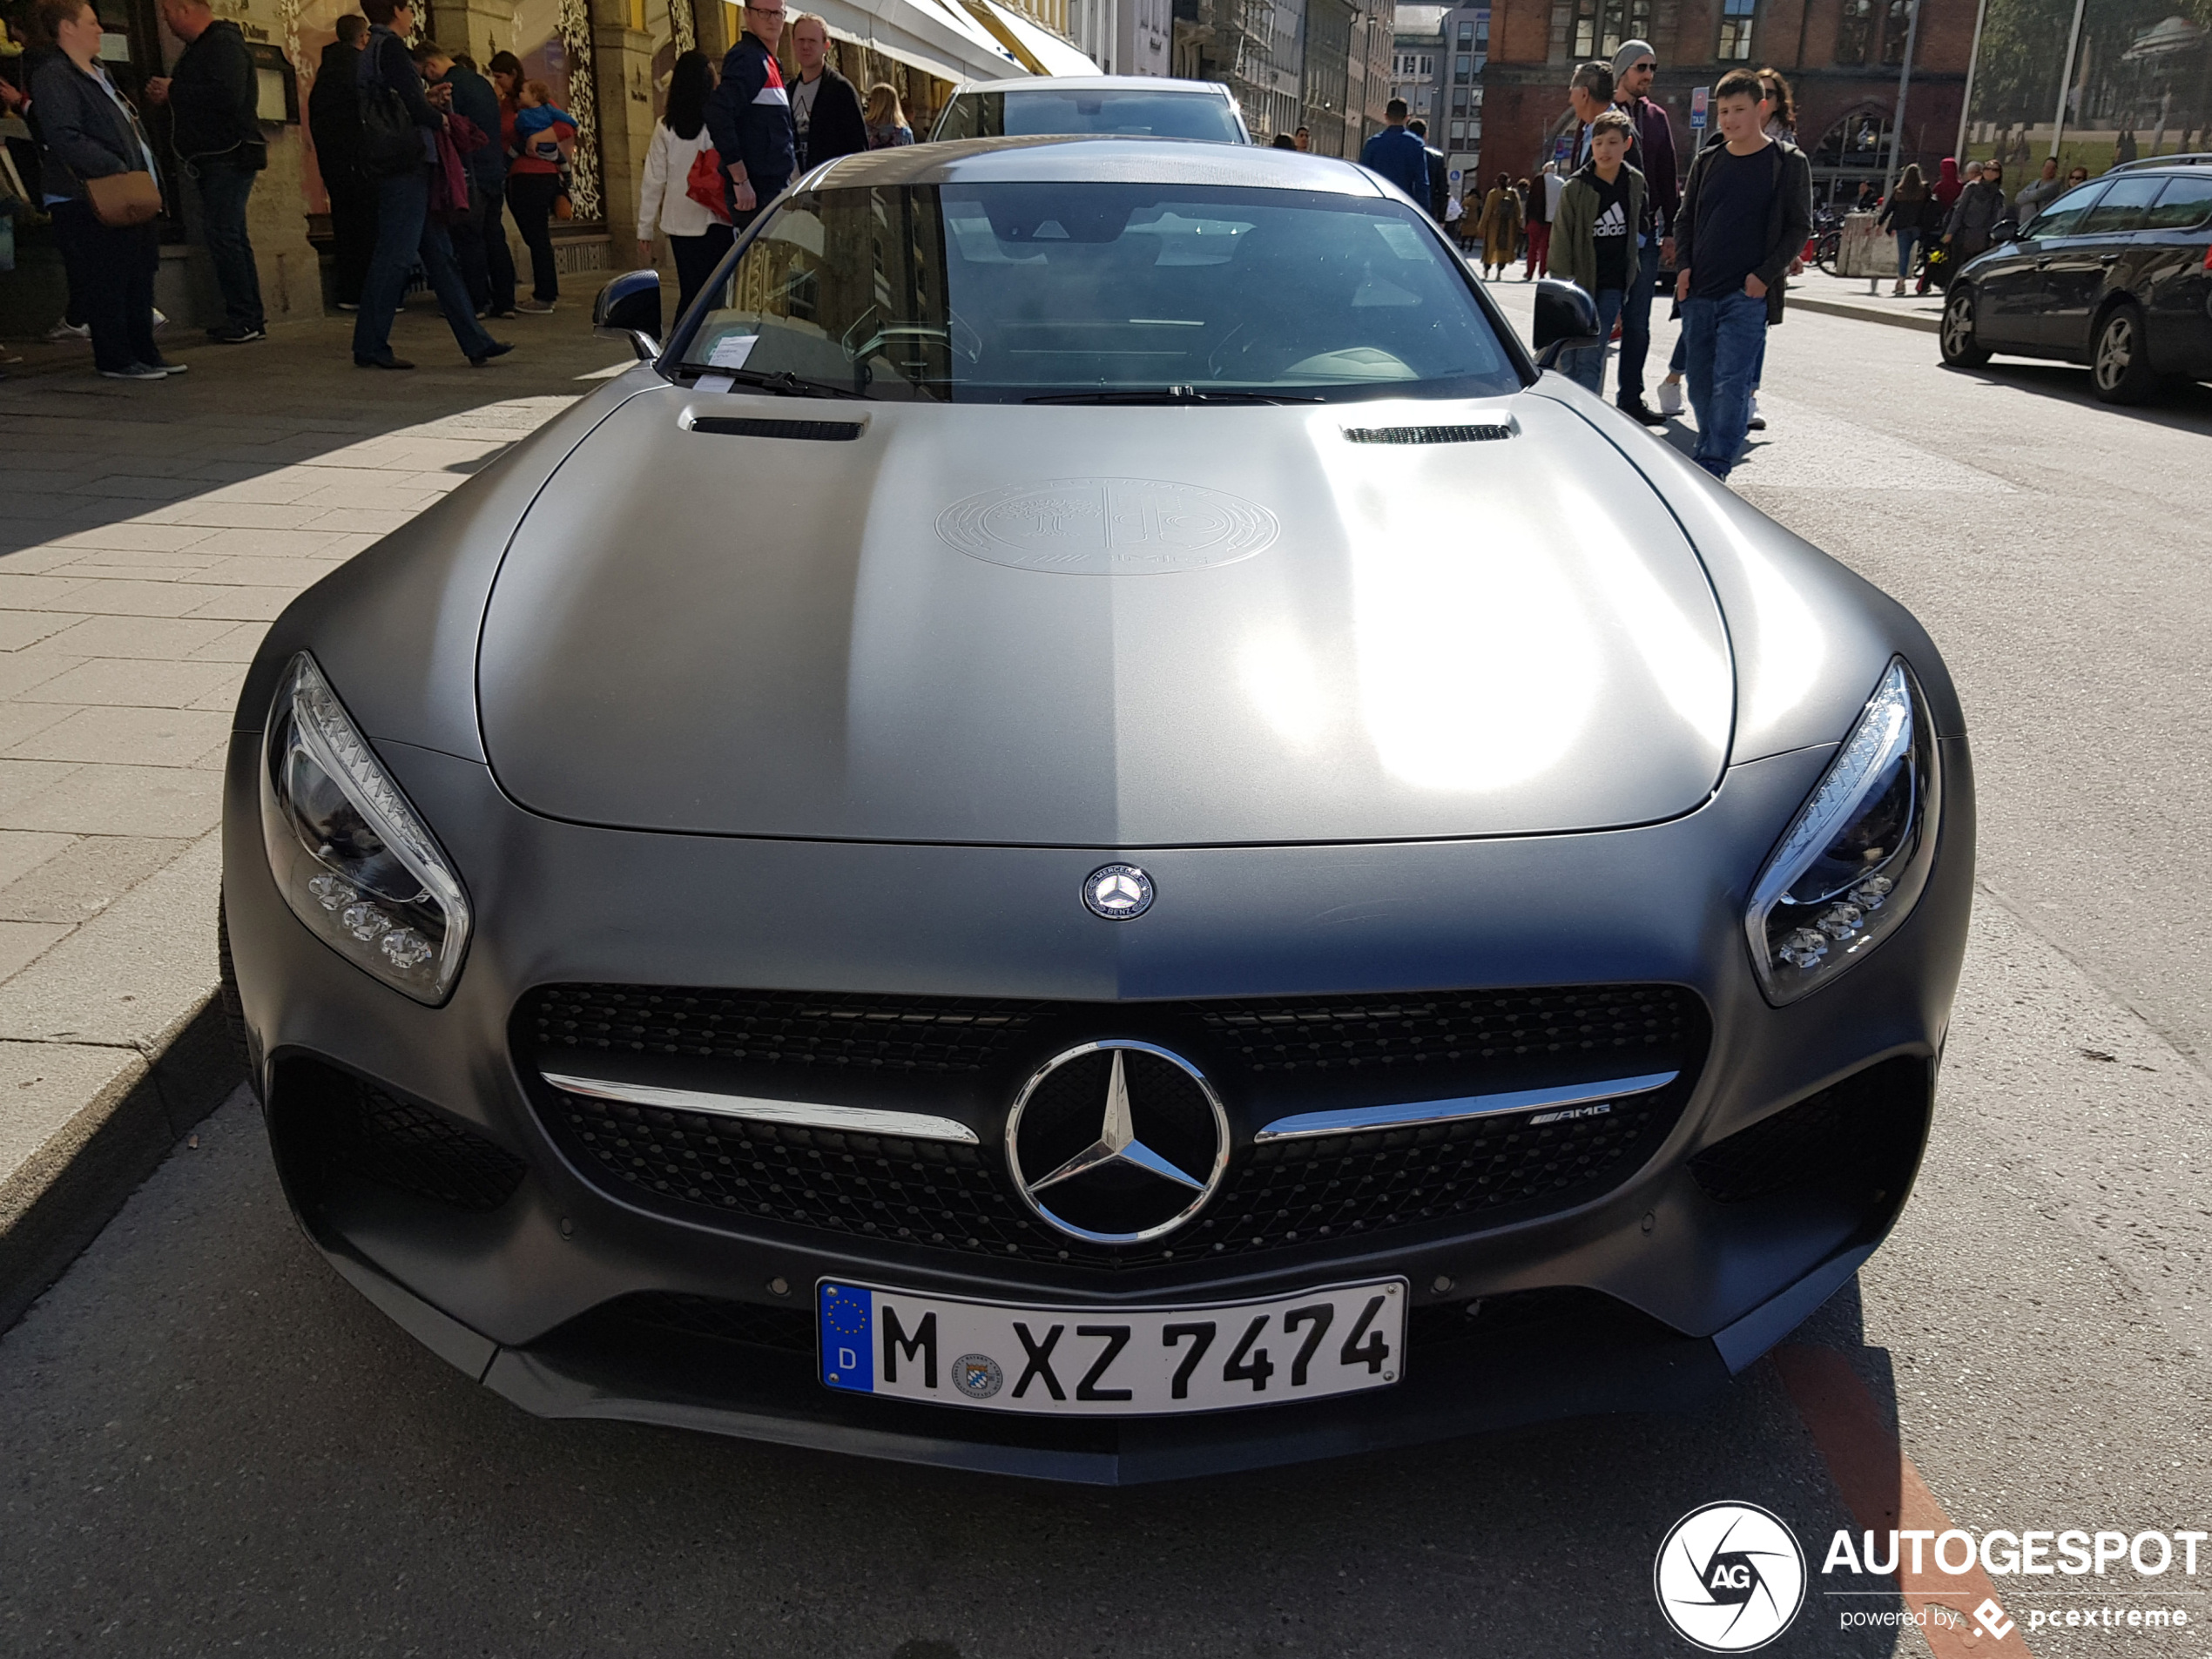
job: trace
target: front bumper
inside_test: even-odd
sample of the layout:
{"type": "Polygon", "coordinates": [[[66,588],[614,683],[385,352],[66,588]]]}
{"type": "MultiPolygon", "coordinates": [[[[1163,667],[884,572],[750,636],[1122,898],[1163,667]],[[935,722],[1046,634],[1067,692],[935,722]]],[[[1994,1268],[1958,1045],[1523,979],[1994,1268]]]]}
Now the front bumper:
{"type": "Polygon", "coordinates": [[[1125,850],[806,844],[638,834],[551,822],[515,807],[481,764],[395,744],[378,748],[469,882],[478,931],[452,1001],[427,1009],[366,978],[304,930],[272,886],[255,814],[256,737],[239,735],[228,768],[225,890],[233,955],[287,1194],[316,1245],[387,1312],[469,1373],[535,1413],[650,1420],[899,1458],[1069,1480],[1137,1481],[1339,1454],[1548,1417],[1688,1404],[1757,1358],[1848,1278],[1894,1220],[1919,1159],[1970,904],[1973,797],[1964,742],[1945,741],[1946,807],[1930,887],[1900,932],[1828,988],[1784,1010],[1760,998],[1741,941],[1742,889],[1831,753],[1807,750],[1735,768],[1698,813],[1640,830],[1509,841],[1143,852],[1163,899],[1140,924],[1098,923],[1073,900],[1083,873],[1125,850]],[[1663,1142],[1614,1190],[1567,1209],[1492,1225],[1414,1230],[1244,1259],[1167,1264],[1114,1274],[646,1208],[577,1163],[548,1130],[511,1047],[514,1009],[534,986],[582,982],[757,986],[1109,1003],[1469,987],[1656,982],[1689,987],[1710,1015],[1708,1057],[1663,1142]],[[1406,1380],[1379,1394],[1179,1419],[1064,1423],[837,1395],[815,1382],[809,1307],[818,1278],[858,1278],[940,1294],[1089,1305],[1271,1297],[1323,1281],[1402,1273],[1414,1293],[1406,1380]],[[511,1160],[516,1179],[461,1201],[347,1163],[319,1129],[331,1099],[361,1082],[511,1160]]]}

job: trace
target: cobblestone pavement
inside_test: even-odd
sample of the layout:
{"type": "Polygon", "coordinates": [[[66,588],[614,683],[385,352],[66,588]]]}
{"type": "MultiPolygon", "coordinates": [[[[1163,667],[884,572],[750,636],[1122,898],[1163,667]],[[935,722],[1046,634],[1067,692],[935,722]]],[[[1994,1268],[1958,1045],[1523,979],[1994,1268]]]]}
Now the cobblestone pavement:
{"type": "Polygon", "coordinates": [[[624,349],[590,335],[585,308],[511,324],[517,351],[481,372],[459,361],[434,314],[409,314],[395,337],[423,367],[412,374],[369,374],[352,368],[344,320],[283,329],[267,343],[240,348],[172,347],[192,372],[152,386],[103,381],[84,366],[0,382],[0,1182],[85,1101],[138,1066],[213,988],[219,769],[239,683],[267,624],[300,590],[432,502],[581,393],[624,349]]]}

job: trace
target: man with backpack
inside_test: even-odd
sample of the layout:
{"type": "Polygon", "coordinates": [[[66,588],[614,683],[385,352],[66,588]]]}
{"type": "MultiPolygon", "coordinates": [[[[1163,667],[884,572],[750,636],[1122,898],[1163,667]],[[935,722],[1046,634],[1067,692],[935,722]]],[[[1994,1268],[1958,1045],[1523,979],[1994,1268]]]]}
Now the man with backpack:
{"type": "Polygon", "coordinates": [[[1761,84],[1754,72],[1737,69],[1722,78],[1711,99],[1723,141],[1702,150],[1691,165],[1675,229],[1689,395],[1699,432],[1694,460],[1715,477],[1724,479],[1736,463],[1748,428],[1751,379],[1764,341],[1770,290],[1783,279],[1811,227],[1811,166],[1801,150],[1766,135],[1760,120],[1761,84]]]}

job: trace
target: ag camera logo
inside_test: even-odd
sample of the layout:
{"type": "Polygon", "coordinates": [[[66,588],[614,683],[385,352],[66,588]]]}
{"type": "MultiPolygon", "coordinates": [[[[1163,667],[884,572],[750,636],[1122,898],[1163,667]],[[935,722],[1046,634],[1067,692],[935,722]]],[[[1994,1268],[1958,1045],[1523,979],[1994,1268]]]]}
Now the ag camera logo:
{"type": "Polygon", "coordinates": [[[1655,1595],[1663,1616],[1679,1635],[1699,1649],[1714,1653],[1745,1653],[1765,1646],[1786,1630],[1804,1604],[1808,1572],[1801,1548],[1787,1526],[1771,1513],[1754,1505],[1718,1501],[1690,1512],[1676,1523],[1661,1544],[1654,1568],[1655,1595]]]}

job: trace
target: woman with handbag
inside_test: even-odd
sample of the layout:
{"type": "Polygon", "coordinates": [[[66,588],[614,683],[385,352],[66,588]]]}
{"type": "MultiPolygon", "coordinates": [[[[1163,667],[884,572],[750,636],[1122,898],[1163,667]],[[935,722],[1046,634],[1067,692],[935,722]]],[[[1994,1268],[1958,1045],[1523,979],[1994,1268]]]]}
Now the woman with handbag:
{"type": "Polygon", "coordinates": [[[102,28],[90,0],[37,0],[37,24],[60,49],[32,76],[31,98],[38,111],[44,151],[42,186],[71,274],[72,289],[90,327],[97,369],[105,378],[158,381],[187,366],[165,361],[153,340],[153,283],[158,254],[154,222],[162,206],[152,152],[137,118],[108,78],[99,60],[102,28]]]}
{"type": "Polygon", "coordinates": [[[409,270],[418,254],[457,345],[474,368],[513,349],[509,344],[495,341],[479,323],[446,226],[429,213],[432,178],[438,166],[437,135],[445,128],[452,89],[440,86],[427,93],[404,37],[415,28],[412,7],[392,0],[364,0],[372,29],[356,69],[361,111],[362,170],[374,179],[378,204],[377,236],[353,337],[353,359],[359,368],[408,370],[414,364],[394,355],[389,333],[405,292],[409,270]]]}
{"type": "Polygon", "coordinates": [[[667,234],[677,266],[679,292],[674,318],[682,316],[732,243],[732,231],[721,206],[725,196],[718,159],[705,122],[705,105],[715,83],[714,69],[705,53],[691,50],[678,56],[673,66],[664,119],[654,127],[644,165],[638,215],[638,249],[641,266],[652,265],[655,227],[667,234]],[[705,202],[693,193],[703,171],[705,202]]]}

